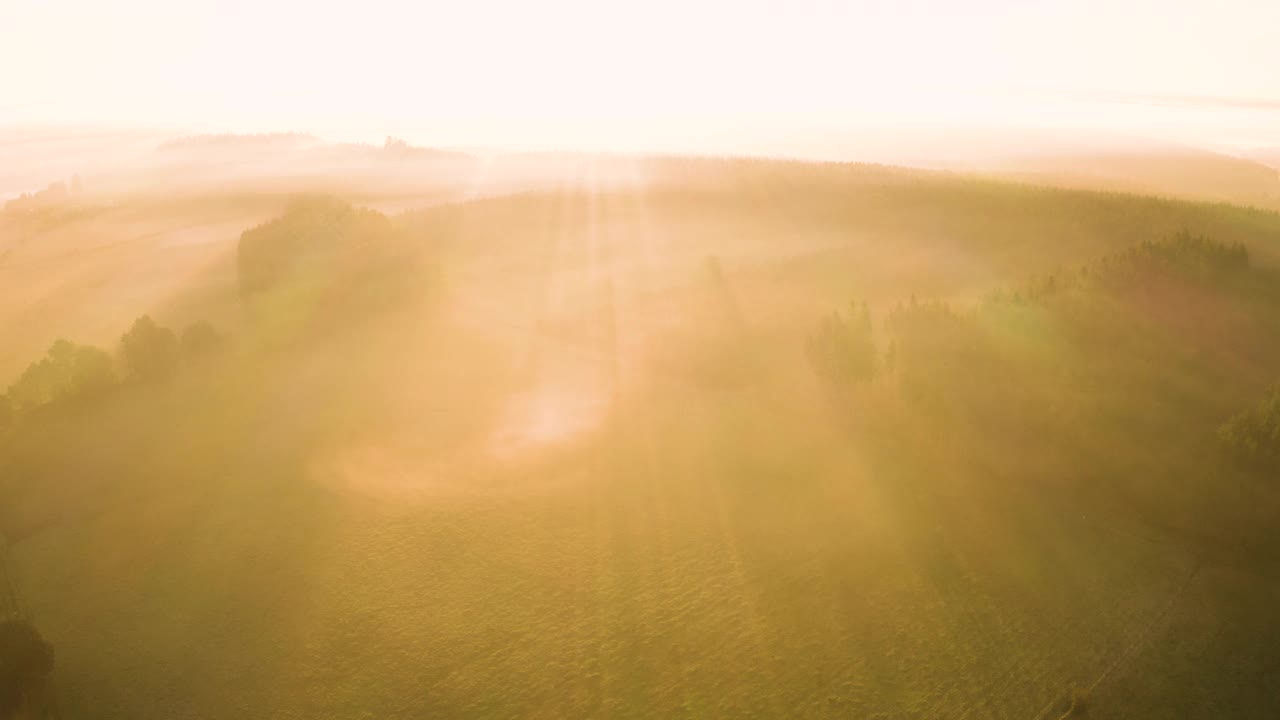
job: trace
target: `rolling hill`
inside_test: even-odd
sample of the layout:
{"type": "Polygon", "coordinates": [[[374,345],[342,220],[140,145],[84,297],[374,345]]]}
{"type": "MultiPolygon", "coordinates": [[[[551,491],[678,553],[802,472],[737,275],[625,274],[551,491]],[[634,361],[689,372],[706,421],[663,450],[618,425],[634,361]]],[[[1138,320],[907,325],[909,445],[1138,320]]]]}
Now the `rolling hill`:
{"type": "Polygon", "coordinates": [[[107,347],[143,312],[171,325],[209,318],[228,336],[228,347],[161,382],[125,382],[100,401],[47,410],[0,431],[1,518],[26,604],[57,652],[59,701],[67,717],[1059,717],[1077,693],[1093,718],[1272,717],[1279,643],[1272,608],[1280,586],[1271,524],[1278,491],[1214,454],[1214,429],[1274,384],[1280,348],[1280,214],[1237,206],[1035,186],[892,167],[734,160],[606,158],[580,164],[556,186],[422,207],[385,217],[385,232],[411,250],[395,267],[362,265],[371,225],[316,242],[304,213],[275,193],[144,199],[40,220],[7,218],[0,284],[6,377],[15,377],[59,335],[107,347]],[[813,371],[804,348],[823,317],[855,300],[866,301],[879,372],[867,382],[832,385],[813,371]],[[296,244],[267,301],[246,300],[237,252],[274,236],[296,244]],[[347,300],[409,278],[424,290],[368,307],[347,300]]]}

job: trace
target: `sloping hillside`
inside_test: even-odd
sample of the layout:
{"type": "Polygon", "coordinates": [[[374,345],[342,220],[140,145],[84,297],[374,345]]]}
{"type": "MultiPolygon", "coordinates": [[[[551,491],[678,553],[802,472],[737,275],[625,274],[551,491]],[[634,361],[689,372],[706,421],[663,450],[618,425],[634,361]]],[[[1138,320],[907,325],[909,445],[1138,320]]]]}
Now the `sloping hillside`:
{"type": "MultiPolygon", "coordinates": [[[[101,401],[47,410],[0,431],[0,479],[10,530],[22,528],[14,563],[34,615],[56,650],[67,717],[965,717],[1051,717],[1074,687],[1090,688],[1090,717],[1136,718],[1191,709],[1270,718],[1267,672],[1232,674],[1233,657],[1274,668],[1278,643],[1263,599],[1275,592],[1266,533],[1212,533],[1226,519],[1256,532],[1277,495],[1212,453],[1216,427],[1263,392],[1280,342],[1274,291],[1280,215],[1234,207],[1015,185],[890,168],[703,160],[610,161],[634,164],[635,183],[593,185],[588,171],[545,191],[441,206],[381,220],[356,212],[415,260],[360,273],[364,231],[323,236],[273,274],[273,303],[245,301],[235,253],[306,225],[249,219],[218,242],[222,272],[198,289],[174,281],[171,302],[220,319],[229,345],[163,381],[124,383],[101,401]],[[868,301],[876,372],[849,384],[814,371],[808,340],[825,317],[856,299],[868,301]],[[281,333],[275,318],[314,318],[391,275],[424,286],[310,332],[281,333]],[[1228,615],[1250,625],[1246,632],[1213,620],[1228,615]]],[[[128,321],[102,337],[77,338],[110,347],[128,321]]]]}

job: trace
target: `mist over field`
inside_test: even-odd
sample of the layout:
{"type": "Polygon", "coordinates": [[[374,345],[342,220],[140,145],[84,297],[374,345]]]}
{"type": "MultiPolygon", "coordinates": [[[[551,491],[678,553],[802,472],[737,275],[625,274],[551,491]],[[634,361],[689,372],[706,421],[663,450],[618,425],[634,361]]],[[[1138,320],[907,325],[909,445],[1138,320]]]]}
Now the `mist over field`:
{"type": "MultiPolygon", "coordinates": [[[[1272,210],[887,166],[763,160],[558,154],[472,156],[388,141],[381,146],[335,145],[299,135],[165,139],[115,176],[77,176],[8,202],[1,227],[6,390],[0,458],[10,611],[33,619],[58,659],[43,692],[65,716],[548,716],[1052,714],[1086,702],[1093,716],[1148,717],[1153,710],[1199,707],[1268,716],[1272,697],[1274,563],[1274,368],[1280,337],[1275,262],[1280,219],[1272,210]],[[1259,676],[1222,674],[1239,662],[1257,664],[1259,676]]],[[[1080,159],[1082,165],[1144,183],[1134,164],[1080,159]]],[[[1179,177],[1196,189],[1205,161],[1230,171],[1242,162],[1206,155],[1179,177]]]]}
{"type": "Polygon", "coordinates": [[[571,0],[430,7],[385,0],[345,9],[276,0],[248,3],[53,0],[0,10],[0,64],[20,69],[0,100],[0,719],[67,718],[1274,718],[1280,715],[1280,149],[1275,8],[1233,0],[1211,7],[926,2],[918,11],[860,3],[599,5],[571,0]]]}

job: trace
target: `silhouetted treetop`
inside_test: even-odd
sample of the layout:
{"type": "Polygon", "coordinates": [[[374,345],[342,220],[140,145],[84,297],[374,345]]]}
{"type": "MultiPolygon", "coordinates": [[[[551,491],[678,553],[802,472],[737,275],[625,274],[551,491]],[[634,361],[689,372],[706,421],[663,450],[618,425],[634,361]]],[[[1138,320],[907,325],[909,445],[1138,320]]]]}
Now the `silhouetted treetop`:
{"type": "Polygon", "coordinates": [[[100,393],[114,385],[115,377],[111,356],[97,348],[79,345],[60,339],[51,346],[45,357],[31,364],[9,388],[7,396],[15,411],[28,412],[50,403],[80,399],[100,393]]]}
{"type": "Polygon", "coordinates": [[[173,331],[157,324],[148,316],[144,315],[136,320],[132,327],[121,337],[121,353],[127,375],[137,380],[151,380],[169,376],[176,368],[178,361],[178,341],[173,331]]]}
{"type": "Polygon", "coordinates": [[[270,290],[308,271],[328,271],[377,245],[383,245],[393,240],[394,230],[388,218],[373,210],[357,208],[333,197],[311,196],[296,200],[284,215],[244,232],[241,237],[238,252],[239,283],[242,294],[248,296],[270,290]]]}
{"type": "Polygon", "coordinates": [[[1045,300],[1070,291],[1107,289],[1121,292],[1141,289],[1159,280],[1190,281],[1210,284],[1227,282],[1252,267],[1248,249],[1239,242],[1224,243],[1183,230],[1162,241],[1145,241],[1121,251],[1107,255],[1074,271],[1064,271],[1042,277],[1016,288],[997,292],[987,299],[994,302],[1032,302],[1045,300]]]}
{"type": "Polygon", "coordinates": [[[214,352],[221,348],[224,339],[208,321],[200,321],[189,325],[181,332],[180,345],[183,353],[190,357],[196,357],[214,352]]]}
{"type": "Polygon", "coordinates": [[[825,380],[839,384],[861,384],[873,379],[879,367],[876,347],[873,339],[869,308],[865,302],[852,304],[847,313],[833,312],[825,318],[807,340],[806,350],[810,363],[818,374],[825,380]]]}
{"type": "Polygon", "coordinates": [[[1218,437],[1224,450],[1243,465],[1268,472],[1280,471],[1280,385],[1276,385],[1255,405],[1232,417],[1219,428],[1218,437]]]}
{"type": "Polygon", "coordinates": [[[278,341],[346,327],[370,315],[397,307],[427,285],[421,244],[409,242],[406,234],[386,216],[330,197],[308,197],[297,200],[283,216],[247,231],[241,237],[238,256],[240,289],[260,337],[278,341]]]}

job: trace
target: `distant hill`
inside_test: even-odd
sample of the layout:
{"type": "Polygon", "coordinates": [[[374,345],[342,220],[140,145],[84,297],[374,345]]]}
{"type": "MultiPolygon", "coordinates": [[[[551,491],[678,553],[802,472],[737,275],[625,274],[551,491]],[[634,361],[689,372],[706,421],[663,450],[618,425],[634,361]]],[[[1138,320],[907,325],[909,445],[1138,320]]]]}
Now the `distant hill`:
{"type": "Polygon", "coordinates": [[[159,151],[249,149],[298,149],[312,146],[323,142],[316,136],[304,133],[263,133],[259,134],[209,134],[184,136],[167,140],[156,146],[159,151]]]}
{"type": "Polygon", "coordinates": [[[1188,149],[1172,148],[1161,152],[1114,152],[1032,157],[999,164],[996,171],[998,175],[1058,186],[1117,191],[1169,197],[1216,201],[1280,210],[1280,170],[1256,160],[1188,149]]]}
{"type": "Polygon", "coordinates": [[[858,132],[819,134],[805,143],[789,144],[797,156],[879,163],[995,176],[1062,187],[1116,191],[1200,200],[1221,201],[1280,210],[1280,176],[1276,171],[1275,153],[1265,149],[1231,155],[1178,143],[1153,140],[1116,133],[1015,128],[936,129],[893,128],[858,132]]]}
{"type": "Polygon", "coordinates": [[[1241,154],[1245,157],[1273,168],[1280,169],[1280,147],[1263,147],[1248,150],[1241,154]]]}

